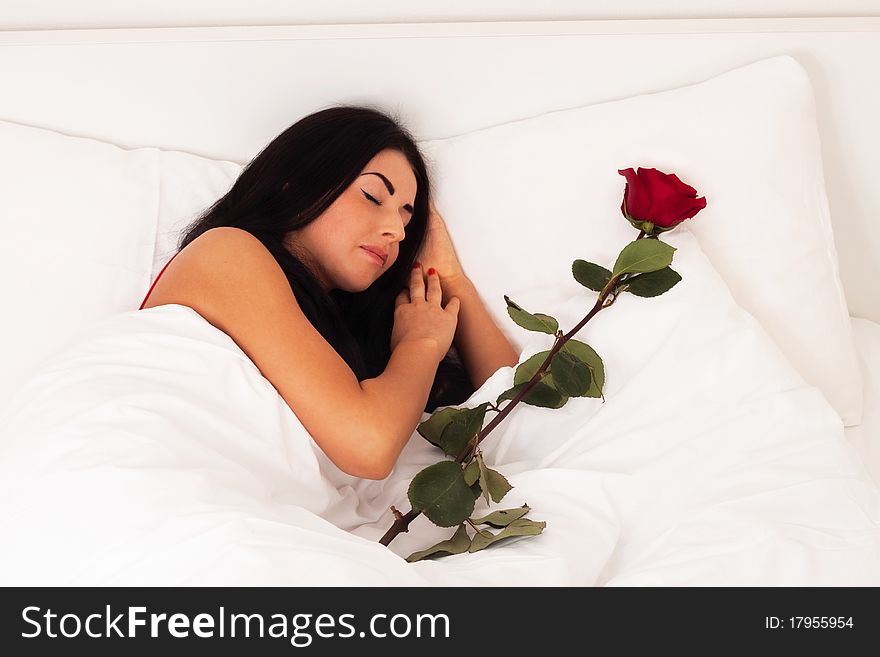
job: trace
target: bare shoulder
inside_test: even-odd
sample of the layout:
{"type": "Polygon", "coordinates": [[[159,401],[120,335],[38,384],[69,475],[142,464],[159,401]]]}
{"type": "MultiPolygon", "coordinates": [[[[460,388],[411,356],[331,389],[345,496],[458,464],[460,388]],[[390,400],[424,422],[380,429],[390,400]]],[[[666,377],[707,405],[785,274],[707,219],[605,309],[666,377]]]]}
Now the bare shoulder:
{"type": "Polygon", "coordinates": [[[235,251],[241,249],[264,253],[271,255],[265,247],[256,237],[246,230],[229,226],[211,228],[201,234],[188,245],[181,253],[188,250],[209,253],[222,252],[231,250],[235,251]]]}
{"type": "Polygon", "coordinates": [[[185,266],[192,268],[195,274],[202,273],[210,274],[210,282],[229,277],[239,278],[244,274],[257,269],[256,274],[263,274],[273,271],[283,275],[279,265],[267,248],[254,236],[246,230],[233,227],[217,227],[207,231],[195,239],[181,251],[175,259],[182,259],[185,266]]]}
{"type": "Polygon", "coordinates": [[[144,308],[168,304],[188,305],[207,318],[222,305],[229,309],[234,308],[237,301],[246,301],[245,298],[236,299],[237,294],[249,296],[261,292],[288,295],[295,300],[286,277],[274,257],[264,245],[249,232],[235,227],[216,227],[198,236],[175,256],[157,282],[144,308]]]}

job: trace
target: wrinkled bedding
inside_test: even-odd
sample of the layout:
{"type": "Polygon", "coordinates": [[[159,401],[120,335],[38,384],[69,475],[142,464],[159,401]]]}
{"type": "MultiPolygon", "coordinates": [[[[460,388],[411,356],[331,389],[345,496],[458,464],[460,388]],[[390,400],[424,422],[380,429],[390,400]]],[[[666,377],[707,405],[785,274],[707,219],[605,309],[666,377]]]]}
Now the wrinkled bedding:
{"type": "MultiPolygon", "coordinates": [[[[93,325],[21,387],[0,423],[0,520],[4,529],[0,577],[2,585],[523,585],[598,586],[661,585],[880,585],[880,495],[843,432],[841,421],[817,389],[806,385],[753,318],[739,308],[685,231],[669,240],[679,247],[674,264],[685,280],[661,298],[643,299],[624,295],[577,334],[606,360],[605,399],[576,398],[558,410],[521,405],[482,442],[486,462],[506,475],[514,487],[497,508],[530,505],[529,518],[548,522],[541,536],[508,540],[480,552],[407,563],[404,557],[452,535],[421,516],[386,548],[377,542],[393,522],[390,506],[407,511],[406,489],[413,475],[442,455],[415,432],[391,475],[383,481],[357,479],[340,471],[324,454],[274,388],[236,343],[190,308],[174,304],[123,313],[93,325]]],[[[562,298],[541,290],[512,297],[529,311],[554,314],[566,331],[586,313],[595,296],[587,291],[562,298]]],[[[499,369],[463,406],[492,401],[512,384],[514,368],[499,369]]],[[[530,333],[520,361],[552,345],[551,335],[530,333]]]]}

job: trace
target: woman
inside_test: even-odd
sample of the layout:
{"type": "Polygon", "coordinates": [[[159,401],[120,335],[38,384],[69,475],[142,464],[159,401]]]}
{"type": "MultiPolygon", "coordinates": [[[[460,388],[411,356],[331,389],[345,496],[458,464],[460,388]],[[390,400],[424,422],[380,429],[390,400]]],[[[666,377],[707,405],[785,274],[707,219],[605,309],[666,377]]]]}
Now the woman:
{"type": "Polygon", "coordinates": [[[179,251],[158,277],[141,308],[173,303],[189,306],[233,339],[274,386],[328,457],[346,474],[373,479],[385,479],[425,412],[464,401],[499,368],[517,364],[518,353],[494,322],[460,264],[443,221],[432,205],[426,165],[412,136],[396,120],[379,111],[366,107],[337,106],[306,116],[279,135],[246,166],[230,190],[199,217],[183,235],[179,251]]]}

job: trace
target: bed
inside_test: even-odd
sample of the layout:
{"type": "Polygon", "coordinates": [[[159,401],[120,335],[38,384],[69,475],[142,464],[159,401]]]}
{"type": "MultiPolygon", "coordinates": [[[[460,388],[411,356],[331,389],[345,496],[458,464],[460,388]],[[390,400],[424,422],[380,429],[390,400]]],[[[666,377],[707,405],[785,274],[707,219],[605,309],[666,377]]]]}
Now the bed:
{"type": "MultiPolygon", "coordinates": [[[[873,124],[880,100],[867,63],[880,57],[880,18],[799,18],[505,22],[25,31],[0,34],[2,217],[9,255],[0,265],[6,312],[0,432],[0,515],[13,540],[3,547],[0,581],[5,584],[468,585],[877,585],[880,581],[880,240],[873,224],[880,200],[872,175],[880,163],[880,133],[873,124]],[[357,481],[334,468],[268,382],[232,340],[183,305],[136,310],[188,220],[226,189],[246,162],[290,122],[331,103],[373,103],[400,114],[430,159],[441,209],[472,278],[526,361],[547,339],[511,324],[501,294],[571,325],[582,316],[585,290],[563,274],[576,256],[607,263],[633,235],[619,216],[618,167],[674,166],[705,190],[713,214],[669,236],[686,284],[653,306],[628,300],[590,324],[589,340],[602,348],[609,376],[605,402],[577,398],[558,411],[523,406],[486,442],[485,453],[515,485],[504,505],[529,504],[546,533],[473,553],[407,563],[403,557],[451,535],[423,519],[386,548],[376,542],[393,520],[389,506],[406,506],[406,482],[440,453],[415,435],[388,481],[357,481]],[[552,176],[517,179],[516,157],[525,151],[558,176],[577,170],[596,184],[564,194],[552,176]],[[561,242],[528,230],[534,212],[560,217],[577,203],[591,220],[553,219],[572,238],[561,242]],[[487,239],[509,228],[504,257],[479,265],[487,239]],[[480,191],[522,189],[528,184],[540,200],[490,198],[480,191]],[[542,254],[531,269],[512,266],[529,249],[542,254]],[[682,389],[682,398],[657,398],[660,384],[682,389]],[[552,436],[540,449],[528,437],[552,436]],[[651,324],[650,339],[635,328],[651,324]]],[[[514,368],[501,368],[465,405],[493,399],[511,383],[514,368]]]]}

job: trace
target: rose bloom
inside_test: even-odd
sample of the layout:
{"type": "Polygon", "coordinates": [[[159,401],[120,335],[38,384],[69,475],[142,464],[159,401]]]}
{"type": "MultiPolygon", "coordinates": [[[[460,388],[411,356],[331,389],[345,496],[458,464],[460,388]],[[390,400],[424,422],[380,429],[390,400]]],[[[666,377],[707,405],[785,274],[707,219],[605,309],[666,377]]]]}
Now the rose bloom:
{"type": "Polygon", "coordinates": [[[697,198],[696,190],[683,182],[674,174],[667,174],[653,168],[640,168],[636,171],[632,168],[617,171],[627,180],[621,211],[633,226],[650,234],[671,229],[695,215],[707,205],[705,197],[697,198]]]}

